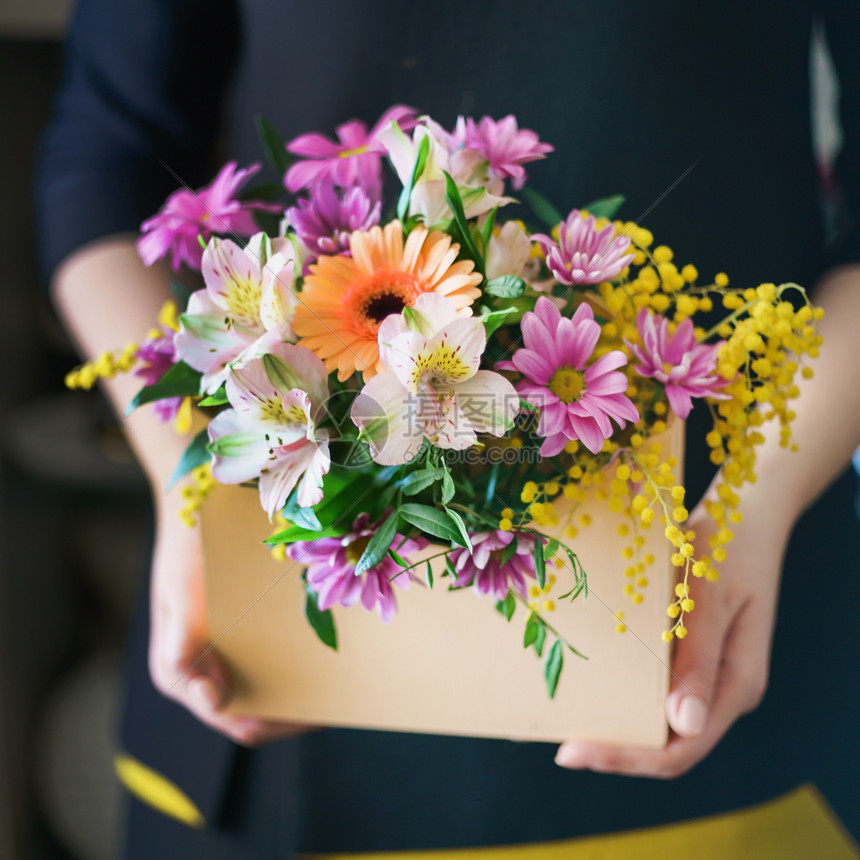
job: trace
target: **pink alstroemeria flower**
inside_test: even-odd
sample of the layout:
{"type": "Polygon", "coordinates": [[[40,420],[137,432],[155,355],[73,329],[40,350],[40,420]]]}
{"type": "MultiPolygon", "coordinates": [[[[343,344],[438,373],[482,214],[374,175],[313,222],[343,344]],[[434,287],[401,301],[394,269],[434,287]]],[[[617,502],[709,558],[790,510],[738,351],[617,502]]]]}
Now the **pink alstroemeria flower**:
{"type": "Polygon", "coordinates": [[[633,254],[626,253],[632,240],[627,236],[616,236],[614,224],[608,224],[600,231],[596,230],[594,216],[583,217],[575,208],[559,226],[560,244],[556,244],[550,236],[543,234],[535,234],[530,238],[539,243],[546,257],[547,266],[559,283],[567,285],[593,284],[614,278],[633,260],[633,254]]]}
{"type": "Polygon", "coordinates": [[[243,249],[229,240],[211,239],[203,256],[202,271],[206,287],[191,294],[186,311],[180,318],[180,330],[175,337],[177,356],[202,374],[202,391],[213,394],[227,378],[230,364],[253,353],[258,339],[272,332],[282,341],[295,340],[291,326],[292,314],[298,300],[294,288],[293,244],[286,238],[271,240],[260,232],[243,249]]]}
{"type": "Polygon", "coordinates": [[[502,179],[511,178],[513,189],[520,190],[526,182],[527,175],[522,165],[543,158],[555,149],[552,145],[540,141],[538,135],[532,130],[519,128],[516,118],[511,114],[497,121],[486,115],[477,124],[474,119],[459,117],[453,139],[460,142],[466,149],[478,151],[488,162],[491,171],[502,179]]]}
{"type": "Polygon", "coordinates": [[[226,384],[226,393],[232,408],[220,412],[208,426],[213,475],[220,483],[235,484],[259,478],[259,493],[262,506],[270,518],[283,508],[292,490],[298,485],[298,505],[305,507],[317,504],[323,498],[323,477],[330,469],[328,432],[315,427],[322,416],[328,392],[328,380],[323,362],[309,350],[271,338],[262,357],[250,359],[231,368],[226,384]]]}
{"type": "Polygon", "coordinates": [[[416,110],[403,105],[395,105],[384,113],[369,132],[365,122],[354,119],[336,127],[337,141],[318,133],[304,134],[287,143],[287,150],[306,159],[291,166],[285,176],[285,185],[289,191],[294,192],[326,179],[343,188],[359,184],[373,200],[381,198],[381,171],[380,158],[386,152],[378,139],[379,134],[393,121],[405,128],[411,128],[416,122],[416,110]]]}
{"type": "Polygon", "coordinates": [[[350,236],[353,231],[365,231],[379,223],[381,211],[381,201],[371,199],[360,185],[338,192],[330,180],[324,180],[311,188],[309,199],[299,199],[296,206],[288,209],[285,214],[286,221],[295,231],[297,236],[310,252],[304,263],[304,274],[308,272],[310,264],[320,255],[348,254],[350,249],[350,236]]]}
{"type": "MultiPolygon", "coordinates": [[[[319,608],[324,611],[338,604],[346,607],[353,606],[360,601],[366,610],[371,611],[376,608],[383,622],[390,622],[396,611],[396,602],[392,582],[407,590],[410,580],[421,582],[411,571],[405,571],[387,555],[379,564],[357,575],[355,568],[370,539],[376,533],[379,524],[370,523],[368,513],[362,513],[354,522],[350,533],[342,537],[321,539],[305,542],[297,542],[288,547],[287,555],[306,568],[307,582],[317,595],[319,608]]],[[[410,555],[427,546],[428,542],[425,538],[406,538],[396,533],[390,546],[408,561],[410,555]]]]}
{"type": "Polygon", "coordinates": [[[545,438],[540,450],[541,456],[550,457],[559,453],[569,441],[578,440],[592,453],[598,453],[613,431],[610,417],[623,429],[626,421],[636,422],[639,418],[637,409],[624,393],[628,387],[627,377],[617,369],[627,364],[627,356],[620,350],[612,351],[589,364],[600,335],[600,328],[588,303],[580,304],[572,318],[563,317],[554,303],[543,296],[538,299],[534,311],[524,314],[521,326],[525,346],[514,353],[511,361],[499,362],[497,368],[518,371],[526,378],[516,385],[520,395],[541,411],[536,433],[545,438]]]}
{"type": "Polygon", "coordinates": [[[672,411],[680,418],[686,419],[692,408],[692,398],[709,397],[715,399],[731,399],[717,390],[730,382],[716,373],[717,353],[721,344],[700,344],[696,342],[693,321],[687,318],[678,325],[673,335],[669,335],[669,321],[661,315],[654,316],[647,308],[642,308],[636,318],[641,344],[632,344],[625,341],[635,361],[634,370],[642,376],[652,378],[663,384],[672,411]]]}
{"type": "Polygon", "coordinates": [[[378,464],[391,465],[406,463],[416,456],[425,438],[439,448],[462,450],[476,444],[478,432],[500,437],[510,428],[519,409],[519,399],[511,383],[498,373],[478,369],[486,344],[485,327],[479,318],[459,316],[450,300],[435,293],[425,293],[418,297],[413,307],[387,317],[378,328],[378,339],[381,361],[386,369],[369,380],[353,403],[350,416],[361,431],[360,438],[369,444],[371,456],[378,464]]]}
{"type": "Polygon", "coordinates": [[[142,235],[137,243],[138,253],[147,267],[170,253],[172,269],[178,270],[182,262],[199,271],[203,252],[198,240],[199,235],[206,241],[214,234],[226,234],[249,236],[258,231],[252,214],[254,210],[278,212],[280,207],[256,201],[239,201],[235,194],[260,168],[261,164],[254,164],[245,169],[237,170],[236,162],[228,162],[221,170],[211,184],[195,191],[180,189],[170,195],[160,211],[141,225],[142,235]]]}
{"type": "Polygon", "coordinates": [[[512,588],[524,601],[527,597],[526,577],[535,578],[534,557],[534,535],[524,532],[494,530],[470,534],[473,551],[463,548],[451,552],[450,559],[459,578],[449,584],[453,588],[473,587],[475,592],[482,595],[492,594],[496,600],[504,600],[512,588]],[[503,563],[504,552],[511,542],[516,541],[516,549],[508,561],[503,563]]]}

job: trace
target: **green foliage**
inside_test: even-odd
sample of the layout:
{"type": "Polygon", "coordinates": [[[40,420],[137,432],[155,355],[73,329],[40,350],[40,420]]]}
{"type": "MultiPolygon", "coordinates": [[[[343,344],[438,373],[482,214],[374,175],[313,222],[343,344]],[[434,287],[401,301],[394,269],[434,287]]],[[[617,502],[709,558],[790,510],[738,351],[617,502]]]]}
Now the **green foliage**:
{"type": "Polygon", "coordinates": [[[211,455],[208,449],[208,431],[204,429],[198,433],[184,451],[176,468],[170,478],[166,487],[168,491],[174,487],[177,482],[188,474],[194,469],[210,461],[211,455]]]}
{"type": "Polygon", "coordinates": [[[520,277],[508,274],[496,278],[484,285],[483,290],[484,293],[500,298],[519,298],[523,293],[525,289],[525,283],[520,277]]]}
{"type": "Polygon", "coordinates": [[[388,552],[396,533],[398,517],[396,513],[392,513],[379,527],[370,539],[362,555],[355,566],[355,574],[359,575],[380,563],[385,557],[388,552]]]}
{"type": "Polygon", "coordinates": [[[455,181],[448,173],[443,171],[446,183],[446,201],[453,212],[452,232],[456,241],[460,244],[461,250],[474,261],[477,269],[483,275],[483,258],[476,247],[468,225],[461,196],[455,181]]]}
{"type": "Polygon", "coordinates": [[[285,146],[284,140],[271,123],[261,115],[256,115],[255,120],[256,129],[266,157],[271,167],[278,175],[283,176],[293,161],[285,146]]]}
{"type": "Polygon", "coordinates": [[[595,200],[582,208],[597,218],[604,217],[608,219],[613,219],[622,206],[626,199],[624,195],[616,194],[595,200]]]}
{"type": "Polygon", "coordinates": [[[456,526],[449,510],[442,511],[432,506],[414,503],[407,503],[400,507],[399,514],[402,518],[422,531],[428,534],[443,540],[451,541],[465,547],[469,546],[468,537],[462,535],[460,529],[456,526]]]}
{"type": "Polygon", "coordinates": [[[125,414],[128,415],[142,405],[166,398],[190,396],[199,394],[201,374],[182,361],[177,361],[157,383],[143,388],[136,394],[127,408],[125,414]]]}
{"type": "Polygon", "coordinates": [[[400,195],[397,206],[397,217],[401,222],[405,221],[408,214],[412,191],[419,180],[424,171],[429,150],[429,136],[425,135],[422,139],[419,144],[416,160],[411,176],[409,184],[404,186],[400,195]]]}
{"type": "Polygon", "coordinates": [[[552,228],[559,224],[563,219],[559,211],[544,197],[537,192],[527,187],[522,189],[522,194],[525,199],[538,219],[544,223],[547,227],[552,228]]]}
{"type": "Polygon", "coordinates": [[[554,698],[563,666],[563,650],[561,640],[556,640],[548,652],[545,663],[545,679],[550,698],[554,698]]]}
{"type": "Polygon", "coordinates": [[[331,610],[320,611],[316,593],[308,586],[306,586],[306,598],[304,610],[307,619],[315,633],[323,644],[337,651],[337,634],[331,610]]]}

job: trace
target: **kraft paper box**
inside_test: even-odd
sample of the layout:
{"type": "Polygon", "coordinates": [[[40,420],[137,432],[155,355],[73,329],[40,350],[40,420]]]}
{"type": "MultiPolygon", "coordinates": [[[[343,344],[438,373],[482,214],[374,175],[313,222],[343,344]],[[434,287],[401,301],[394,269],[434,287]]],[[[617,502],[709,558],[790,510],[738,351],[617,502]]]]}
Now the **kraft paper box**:
{"type": "MultiPolygon", "coordinates": [[[[565,541],[579,556],[587,574],[589,594],[585,599],[555,601],[555,610],[544,615],[588,661],[565,649],[563,670],[555,699],[547,697],[542,663],[533,650],[522,648],[526,609],[519,605],[510,623],[495,609],[492,596],[478,597],[470,588],[449,594],[443,558],[434,559],[434,589],[411,583],[408,590],[395,587],[399,611],[389,625],[359,606],[333,609],[338,635],[337,653],[321,643],[303,616],[304,591],[298,562],[273,560],[263,541],[272,531],[254,490],[219,485],[202,507],[212,641],[229,665],[237,687],[231,709],[299,723],[543,741],[588,740],[658,748],[668,739],[663,707],[669,681],[670,646],[660,640],[667,623],[665,609],[678,574],[669,561],[672,550],[658,522],[645,532],[645,552],[655,554],[643,605],[634,606],[622,594],[625,562],[620,554],[625,542],[615,531],[625,517],[609,512],[606,503],[591,497],[575,511],[590,514],[593,522],[573,539],[563,539],[563,526],[541,530],[565,541]],[[615,611],[623,608],[627,632],[618,634],[615,611]]],[[[683,463],[683,423],[677,422],[658,440],[683,463]]],[[[549,598],[569,590],[573,577],[565,557],[565,568],[554,570],[558,578],[549,598]]],[[[566,502],[559,497],[556,505],[563,525],[566,502]]],[[[424,556],[440,549],[428,547],[424,556]]]]}

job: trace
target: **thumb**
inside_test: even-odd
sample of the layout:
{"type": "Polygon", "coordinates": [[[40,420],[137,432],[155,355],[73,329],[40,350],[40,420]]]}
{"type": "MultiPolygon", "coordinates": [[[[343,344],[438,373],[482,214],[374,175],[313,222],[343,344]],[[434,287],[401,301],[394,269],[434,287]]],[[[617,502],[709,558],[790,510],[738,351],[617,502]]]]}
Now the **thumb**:
{"type": "Polygon", "coordinates": [[[197,653],[182,660],[178,667],[181,673],[180,685],[184,685],[189,697],[197,709],[207,712],[218,712],[226,706],[231,696],[231,679],[224,663],[211,644],[201,643],[197,653]]]}
{"type": "Polygon", "coordinates": [[[666,714],[670,727],[681,737],[697,737],[704,732],[708,722],[709,710],[715,693],[728,623],[728,618],[721,598],[711,590],[695,611],[695,617],[688,635],[676,641],[676,649],[672,668],[673,678],[669,695],[666,701],[666,714]]]}

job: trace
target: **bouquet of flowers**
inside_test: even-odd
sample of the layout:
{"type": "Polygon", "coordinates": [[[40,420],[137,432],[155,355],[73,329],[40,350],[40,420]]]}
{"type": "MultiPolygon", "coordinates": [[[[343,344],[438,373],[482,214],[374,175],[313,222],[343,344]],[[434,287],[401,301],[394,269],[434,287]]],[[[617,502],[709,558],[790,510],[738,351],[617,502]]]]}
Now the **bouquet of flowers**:
{"type": "Polygon", "coordinates": [[[679,577],[663,640],[686,636],[695,579],[715,580],[737,521],[737,487],[752,479],[764,421],[779,421],[783,444],[789,447],[796,374],[812,375],[804,360],[818,353],[817,311],[794,283],[734,290],[723,272],[704,284],[693,264],[679,265],[645,227],[615,218],[623,197],[601,199],[561,216],[548,201],[527,187],[525,165],[554,150],[511,117],[460,118],[452,131],[404,106],[394,106],[371,128],[356,120],[338,127],[336,140],[310,133],[284,144],[270,124],[259,119],[262,141],[284,184],[241,190],[258,168],[227,164],[208,188],[178,190],[143,227],[138,249],[147,265],[169,254],[174,265],[201,272],[203,287],[192,292],[180,286],[145,341],[78,367],[66,380],[71,387],[91,387],[97,378],[133,369],[146,383],[129,408],[150,404],[188,433],[194,410],[209,422],[190,442],[173,480],[187,479],[185,519],[193,526],[199,505],[217,482],[254,486],[275,530],[267,540],[277,557],[290,558],[302,566],[307,618],[325,645],[338,647],[331,607],[360,604],[389,622],[396,610],[396,590],[415,583],[435,587],[426,547],[444,561],[444,586],[455,593],[469,588],[487,597],[510,620],[518,603],[525,609],[524,645],[542,657],[550,696],[556,689],[568,644],[546,617],[556,606],[545,594],[558,577],[567,577],[559,601],[588,595],[587,577],[576,553],[577,529],[588,524],[576,508],[590,491],[627,520],[619,528],[629,601],[641,604],[653,555],[642,553],[644,529],[663,528],[679,577]],[[707,507],[716,524],[706,555],[695,546],[675,461],[653,439],[673,420],[685,420],[697,398],[714,419],[706,440],[723,477],[707,507]],[[522,197],[546,232],[501,215],[522,197]],[[383,161],[386,155],[402,188],[396,201],[383,200],[383,161]],[[285,188],[300,197],[288,208],[276,201],[285,188]],[[695,323],[699,314],[710,316],[708,329],[695,323]]]}

